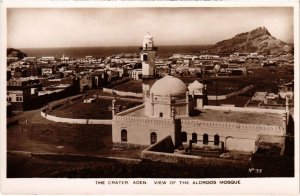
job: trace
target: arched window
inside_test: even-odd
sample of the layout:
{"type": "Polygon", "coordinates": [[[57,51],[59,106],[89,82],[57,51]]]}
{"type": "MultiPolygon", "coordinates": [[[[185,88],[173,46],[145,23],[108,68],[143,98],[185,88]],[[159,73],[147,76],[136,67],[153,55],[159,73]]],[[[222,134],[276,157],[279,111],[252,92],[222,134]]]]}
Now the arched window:
{"type": "Polygon", "coordinates": [[[143,54],[143,61],[147,61],[147,54],[143,54]]]}
{"type": "Polygon", "coordinates": [[[208,134],[204,134],[203,137],[203,144],[208,144],[208,134]]]}
{"type": "Polygon", "coordinates": [[[153,131],[150,135],[150,143],[153,144],[157,142],[157,134],[154,132],[153,131]]]}
{"type": "Polygon", "coordinates": [[[159,114],[159,117],[163,118],[161,117],[163,117],[163,113],[161,111],[159,114]]]}
{"type": "Polygon", "coordinates": [[[183,142],[187,142],[187,133],[185,132],[181,132],[181,141],[183,142]]]}
{"type": "Polygon", "coordinates": [[[214,136],[214,145],[219,145],[220,141],[220,138],[218,134],[217,134],[215,135],[214,136]]]}
{"type": "Polygon", "coordinates": [[[127,142],[127,130],[123,129],[121,131],[121,141],[123,142],[127,142]]]}
{"type": "Polygon", "coordinates": [[[197,140],[197,135],[198,134],[194,133],[192,135],[192,139],[195,143],[197,140]]]}

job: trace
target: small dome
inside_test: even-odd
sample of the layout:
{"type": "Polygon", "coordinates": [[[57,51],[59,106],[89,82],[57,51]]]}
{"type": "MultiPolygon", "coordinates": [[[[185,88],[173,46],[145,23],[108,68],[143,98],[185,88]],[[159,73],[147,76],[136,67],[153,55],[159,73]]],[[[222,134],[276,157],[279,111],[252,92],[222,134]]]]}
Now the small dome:
{"type": "Polygon", "coordinates": [[[186,93],[187,89],[186,85],[179,79],[175,77],[167,75],[167,76],[164,77],[160,79],[155,82],[150,90],[150,94],[152,93],[155,95],[164,95],[179,94],[186,93]]]}
{"type": "Polygon", "coordinates": [[[149,31],[144,37],[144,39],[148,39],[152,40],[154,38],[152,37],[154,36],[150,35],[149,31]]]}
{"type": "Polygon", "coordinates": [[[191,91],[200,90],[204,88],[204,85],[201,83],[200,83],[196,80],[188,86],[189,91],[191,91]]]}

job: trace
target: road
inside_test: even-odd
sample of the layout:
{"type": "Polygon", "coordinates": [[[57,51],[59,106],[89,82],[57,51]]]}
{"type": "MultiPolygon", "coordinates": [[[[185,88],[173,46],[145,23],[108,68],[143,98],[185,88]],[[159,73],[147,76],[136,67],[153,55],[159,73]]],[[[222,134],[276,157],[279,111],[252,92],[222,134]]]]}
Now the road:
{"type": "Polygon", "coordinates": [[[52,122],[41,117],[41,114],[42,108],[34,110],[26,111],[25,111],[21,114],[7,118],[7,124],[12,123],[18,121],[19,124],[26,123],[26,121],[33,123],[38,123],[47,124],[52,123],[52,122]]]}

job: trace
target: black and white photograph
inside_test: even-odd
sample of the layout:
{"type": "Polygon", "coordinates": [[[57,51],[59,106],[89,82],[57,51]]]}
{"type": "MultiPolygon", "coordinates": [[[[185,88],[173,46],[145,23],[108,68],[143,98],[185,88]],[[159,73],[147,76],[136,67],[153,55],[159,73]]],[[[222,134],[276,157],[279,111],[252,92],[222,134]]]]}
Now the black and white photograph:
{"type": "MultiPolygon", "coordinates": [[[[216,4],[187,4],[172,6],[150,6],[134,6],[124,3],[119,6],[76,7],[56,6],[8,6],[4,8],[5,19],[2,24],[5,28],[3,43],[1,92],[3,96],[3,126],[0,138],[5,141],[1,148],[5,155],[2,176],[7,180],[36,180],[36,185],[44,180],[79,180],[88,181],[101,193],[100,188],[140,186],[137,191],[142,187],[153,186],[159,189],[175,187],[182,190],[174,193],[188,193],[189,185],[194,187],[198,195],[207,186],[211,189],[237,187],[249,180],[258,181],[262,187],[264,181],[288,180],[297,180],[298,176],[299,111],[297,107],[299,99],[298,93],[299,51],[298,7],[293,4],[252,4],[248,5],[223,3],[216,4]]],[[[258,187],[247,193],[260,193],[258,187]]],[[[262,190],[273,189],[266,185],[262,190]]]]}

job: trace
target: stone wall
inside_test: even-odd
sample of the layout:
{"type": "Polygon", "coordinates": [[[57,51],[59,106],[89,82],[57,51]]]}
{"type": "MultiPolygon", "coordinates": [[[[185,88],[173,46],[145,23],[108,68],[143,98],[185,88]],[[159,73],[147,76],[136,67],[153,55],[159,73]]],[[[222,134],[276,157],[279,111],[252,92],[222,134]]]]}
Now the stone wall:
{"type": "Polygon", "coordinates": [[[108,99],[112,100],[114,99],[127,101],[134,102],[138,102],[143,103],[143,99],[137,98],[136,98],[120,97],[116,98],[112,96],[106,96],[95,94],[92,96],[95,98],[108,99]]]}
{"type": "Polygon", "coordinates": [[[143,150],[147,148],[148,147],[150,146],[148,145],[142,145],[129,143],[121,142],[114,142],[113,144],[113,148],[116,148],[130,150],[143,150]]]}
{"type": "Polygon", "coordinates": [[[103,88],[103,92],[112,94],[116,94],[122,96],[126,96],[137,97],[142,98],[143,96],[143,94],[141,93],[128,92],[116,90],[113,89],[103,88]]]}
{"type": "Polygon", "coordinates": [[[50,108],[50,109],[54,109],[58,107],[59,107],[65,103],[71,101],[78,99],[84,96],[84,95],[80,94],[82,95],[77,95],[72,97],[68,97],[68,98],[56,101],[51,103],[47,106],[42,109],[41,114],[42,117],[48,120],[56,122],[72,124],[101,124],[110,125],[112,124],[112,120],[93,119],[79,119],[67,118],[59,117],[47,114],[46,110],[50,108]]]}
{"type": "Polygon", "coordinates": [[[141,155],[141,157],[144,161],[165,162],[179,164],[184,164],[198,167],[202,165],[216,165],[231,164],[235,162],[237,163],[244,164],[249,164],[249,162],[247,161],[236,160],[219,158],[205,157],[196,156],[181,154],[176,153],[172,153],[156,152],[152,151],[144,150],[141,155]]]}
{"type": "Polygon", "coordinates": [[[157,162],[162,162],[175,163],[177,164],[181,163],[192,164],[196,164],[199,162],[201,162],[201,157],[194,156],[188,155],[177,154],[171,153],[157,152],[144,150],[141,155],[141,158],[144,160],[152,161],[157,162]]]}
{"type": "Polygon", "coordinates": [[[129,163],[139,163],[140,161],[140,159],[135,159],[119,157],[112,157],[100,156],[96,156],[80,154],[72,154],[48,153],[43,152],[43,153],[34,152],[22,151],[8,151],[7,154],[9,155],[13,155],[22,157],[39,158],[51,160],[62,161],[62,160],[67,161],[76,161],[74,162],[81,161],[106,161],[110,160],[111,161],[115,161],[129,163]]]}
{"type": "Polygon", "coordinates": [[[41,111],[41,116],[48,120],[55,122],[65,123],[72,124],[101,124],[110,125],[112,124],[112,120],[108,120],[94,119],[79,119],[67,118],[59,117],[47,114],[45,112],[41,111]]]}
{"type": "MultiPolygon", "coordinates": [[[[255,86],[251,85],[249,86],[248,86],[234,92],[230,93],[226,95],[218,95],[217,98],[219,100],[224,100],[240,94],[242,94],[251,89],[255,86]]],[[[216,96],[214,95],[208,95],[207,98],[208,96],[208,100],[216,100],[216,96]]]]}

